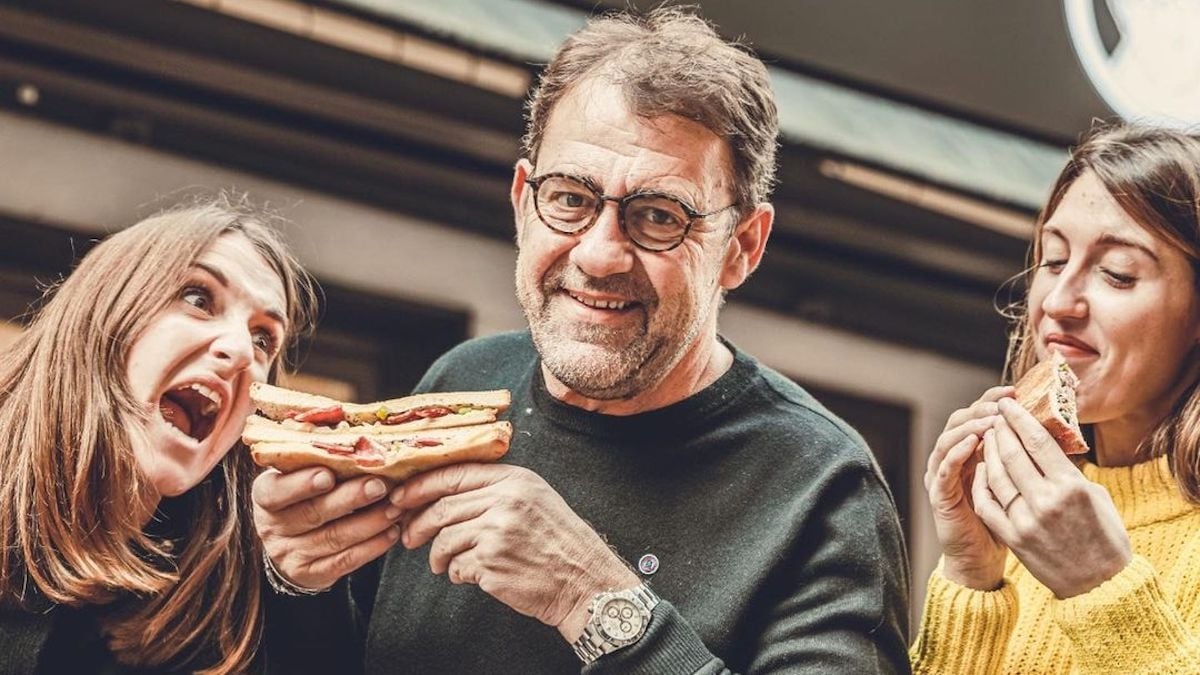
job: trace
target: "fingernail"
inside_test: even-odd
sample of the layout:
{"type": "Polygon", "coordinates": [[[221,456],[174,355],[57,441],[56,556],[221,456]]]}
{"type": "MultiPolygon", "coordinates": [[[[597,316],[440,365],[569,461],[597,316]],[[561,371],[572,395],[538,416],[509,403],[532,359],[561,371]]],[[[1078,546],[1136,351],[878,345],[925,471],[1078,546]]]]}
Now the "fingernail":
{"type": "Polygon", "coordinates": [[[313,480],[313,486],[320,490],[327,490],[333,487],[333,477],[326,471],[322,471],[315,476],[313,480]]]}
{"type": "Polygon", "coordinates": [[[399,505],[402,503],[404,495],[404,490],[403,485],[393,490],[390,496],[390,502],[395,505],[399,505]]]}
{"type": "Polygon", "coordinates": [[[383,482],[377,479],[372,479],[366,483],[364,490],[367,497],[374,499],[383,495],[387,490],[383,482]]]}
{"type": "Polygon", "coordinates": [[[385,510],[384,514],[387,519],[393,521],[400,517],[403,511],[400,507],[394,505],[389,507],[385,510]]]}
{"type": "Polygon", "coordinates": [[[390,527],[387,532],[387,538],[393,542],[397,541],[400,537],[400,533],[398,527],[390,527]]]}

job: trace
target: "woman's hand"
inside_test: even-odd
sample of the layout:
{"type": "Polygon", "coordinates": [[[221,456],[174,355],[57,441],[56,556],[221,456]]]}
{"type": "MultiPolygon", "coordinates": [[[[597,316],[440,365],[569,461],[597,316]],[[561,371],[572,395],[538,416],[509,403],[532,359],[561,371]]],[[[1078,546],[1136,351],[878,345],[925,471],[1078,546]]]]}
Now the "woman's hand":
{"type": "Polygon", "coordinates": [[[936,534],[943,551],[943,575],[952,582],[978,590],[995,590],[1002,582],[1006,548],[988,529],[977,515],[973,506],[970,487],[979,459],[977,448],[983,435],[993,424],[998,414],[997,400],[1012,395],[1013,387],[996,387],[989,390],[971,406],[957,411],[951,415],[929,458],[924,481],[934,516],[936,534]]]}
{"type": "Polygon", "coordinates": [[[984,469],[977,472],[973,488],[973,497],[978,514],[996,536],[1009,546],[1031,574],[1061,599],[1090,591],[1123,570],[1133,557],[1128,535],[1109,493],[1102,487],[1087,480],[1039,422],[1012,399],[999,401],[1000,417],[995,420],[994,430],[984,434],[984,469]]]}

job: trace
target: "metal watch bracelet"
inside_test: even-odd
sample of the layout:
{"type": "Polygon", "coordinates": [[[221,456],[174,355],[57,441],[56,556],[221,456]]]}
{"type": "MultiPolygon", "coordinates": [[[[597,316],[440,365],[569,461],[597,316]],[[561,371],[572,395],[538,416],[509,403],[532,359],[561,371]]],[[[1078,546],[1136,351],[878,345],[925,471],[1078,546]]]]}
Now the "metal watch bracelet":
{"type": "Polygon", "coordinates": [[[329,591],[333,586],[317,589],[301,586],[292,582],[282,575],[264,549],[262,555],[265,575],[269,585],[276,593],[297,597],[313,596],[329,591]]]}
{"type": "MultiPolygon", "coordinates": [[[[590,664],[600,657],[628,645],[623,644],[617,645],[608,642],[603,636],[599,634],[589,622],[581,636],[572,645],[572,649],[585,666],[590,664]]],[[[636,587],[627,590],[647,613],[647,627],[653,611],[661,600],[648,585],[644,582],[636,587]]],[[[597,594],[597,598],[614,592],[597,594]]],[[[641,631],[644,635],[645,626],[641,631]]],[[[635,640],[641,638],[640,634],[635,640]]]]}

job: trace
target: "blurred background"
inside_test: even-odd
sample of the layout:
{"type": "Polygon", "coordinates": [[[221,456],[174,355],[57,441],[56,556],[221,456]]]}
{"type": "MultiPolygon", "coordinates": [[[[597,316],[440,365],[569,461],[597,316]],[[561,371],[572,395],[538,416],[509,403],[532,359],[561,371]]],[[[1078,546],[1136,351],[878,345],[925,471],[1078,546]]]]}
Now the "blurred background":
{"type": "MultiPolygon", "coordinates": [[[[590,13],[627,2],[515,0],[0,0],[0,349],[18,331],[32,303],[101,237],[195,193],[231,187],[280,211],[294,223],[287,234],[295,252],[324,285],[327,301],[320,329],[306,347],[299,386],[358,401],[404,394],[436,356],[467,337],[524,327],[511,284],[515,257],[508,187],[519,149],[524,99],[539,67],[590,13]]],[[[721,330],[733,343],[806,386],[863,433],[877,455],[898,500],[913,563],[914,621],[937,553],[922,487],[925,456],[950,413],[999,380],[1007,327],[996,311],[1012,294],[1004,281],[1022,270],[1033,220],[1073,140],[1097,118],[1200,110],[1200,42],[1172,38],[1171,26],[1200,25],[1197,4],[1108,0],[739,1],[702,0],[701,12],[727,36],[749,42],[770,65],[784,131],[775,230],[761,268],[723,309],[721,330]]]]}

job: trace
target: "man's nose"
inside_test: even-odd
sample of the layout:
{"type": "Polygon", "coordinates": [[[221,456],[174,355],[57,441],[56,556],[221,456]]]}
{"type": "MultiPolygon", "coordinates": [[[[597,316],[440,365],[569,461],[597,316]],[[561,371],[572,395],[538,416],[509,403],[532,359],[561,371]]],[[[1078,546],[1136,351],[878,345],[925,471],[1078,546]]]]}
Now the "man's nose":
{"type": "Polygon", "coordinates": [[[596,222],[584,232],[578,236],[578,240],[570,252],[570,261],[591,277],[604,277],[631,271],[634,263],[634,246],[622,230],[619,218],[619,204],[614,201],[605,201],[596,222]]]}

